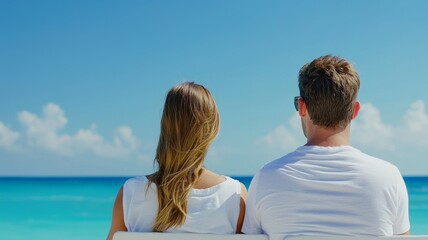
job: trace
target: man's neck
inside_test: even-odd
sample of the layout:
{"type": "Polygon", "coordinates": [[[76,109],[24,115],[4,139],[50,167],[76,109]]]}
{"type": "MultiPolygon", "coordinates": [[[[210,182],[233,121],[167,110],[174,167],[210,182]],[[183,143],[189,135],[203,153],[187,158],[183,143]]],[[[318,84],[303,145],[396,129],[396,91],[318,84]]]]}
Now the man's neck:
{"type": "Polygon", "coordinates": [[[327,129],[317,126],[313,126],[307,137],[307,141],[306,145],[309,146],[323,146],[327,147],[338,146],[349,145],[349,134],[350,126],[348,126],[344,129],[327,129]]]}

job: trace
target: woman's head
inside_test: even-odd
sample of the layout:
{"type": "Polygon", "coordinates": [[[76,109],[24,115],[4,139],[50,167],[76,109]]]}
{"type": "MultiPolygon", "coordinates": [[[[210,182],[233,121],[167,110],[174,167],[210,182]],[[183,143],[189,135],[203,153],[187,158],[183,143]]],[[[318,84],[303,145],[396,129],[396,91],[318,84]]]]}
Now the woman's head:
{"type": "Polygon", "coordinates": [[[210,144],[218,134],[220,122],[219,114],[214,99],[208,90],[201,85],[196,84],[192,82],[185,82],[174,87],[168,92],[165,103],[161,123],[161,131],[155,160],[159,168],[150,180],[156,184],[158,189],[159,205],[158,214],[153,227],[153,231],[163,231],[171,227],[179,226],[183,224],[185,220],[187,207],[187,200],[189,193],[202,171],[203,163],[210,144]]]}

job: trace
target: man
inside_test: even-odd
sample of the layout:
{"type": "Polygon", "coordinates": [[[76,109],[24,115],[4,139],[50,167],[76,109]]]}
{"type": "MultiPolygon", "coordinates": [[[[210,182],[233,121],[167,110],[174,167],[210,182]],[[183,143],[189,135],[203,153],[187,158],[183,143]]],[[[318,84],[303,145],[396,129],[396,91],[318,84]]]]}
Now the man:
{"type": "Polygon", "coordinates": [[[281,239],[285,236],[302,235],[365,235],[382,236],[409,233],[408,198],[406,187],[399,171],[395,166],[385,161],[365,154],[349,145],[351,120],[355,119],[360,109],[360,103],[356,100],[360,84],[359,77],[351,63],[338,57],[328,55],[321,57],[302,67],[299,73],[299,84],[300,96],[295,98],[295,106],[301,118],[303,131],[308,141],[305,145],[279,159],[265,165],[254,177],[249,188],[243,232],[248,234],[265,233],[272,239],[281,239]]]}

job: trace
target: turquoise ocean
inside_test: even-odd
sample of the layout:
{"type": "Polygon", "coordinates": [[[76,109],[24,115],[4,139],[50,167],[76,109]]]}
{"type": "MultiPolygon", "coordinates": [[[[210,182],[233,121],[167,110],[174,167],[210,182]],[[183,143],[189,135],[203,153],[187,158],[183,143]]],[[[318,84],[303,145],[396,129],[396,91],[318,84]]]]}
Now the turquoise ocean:
{"type": "MultiPolygon", "coordinates": [[[[33,239],[49,240],[54,239],[92,239],[105,239],[110,226],[111,210],[117,191],[127,178],[104,178],[0,178],[0,239],[16,240],[33,239]]],[[[428,235],[428,177],[404,177],[408,189],[410,202],[411,234],[428,235]]],[[[248,186],[252,177],[234,177],[248,186]]]]}

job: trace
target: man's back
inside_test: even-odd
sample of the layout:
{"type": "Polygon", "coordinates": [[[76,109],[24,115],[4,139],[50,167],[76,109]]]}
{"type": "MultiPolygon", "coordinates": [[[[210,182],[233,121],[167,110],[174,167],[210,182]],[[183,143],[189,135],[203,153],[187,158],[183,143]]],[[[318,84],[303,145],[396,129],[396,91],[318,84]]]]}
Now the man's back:
{"type": "Polygon", "coordinates": [[[304,146],[283,157],[266,165],[256,174],[250,187],[247,202],[247,209],[243,232],[248,233],[268,233],[272,239],[281,239],[286,235],[373,235],[377,236],[398,234],[406,232],[409,228],[407,191],[400,173],[396,167],[382,160],[371,157],[349,146],[331,147],[304,146]]]}

